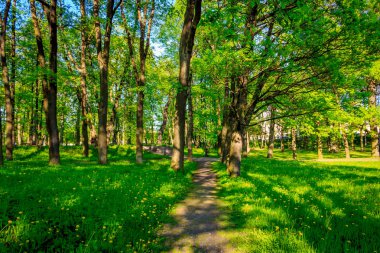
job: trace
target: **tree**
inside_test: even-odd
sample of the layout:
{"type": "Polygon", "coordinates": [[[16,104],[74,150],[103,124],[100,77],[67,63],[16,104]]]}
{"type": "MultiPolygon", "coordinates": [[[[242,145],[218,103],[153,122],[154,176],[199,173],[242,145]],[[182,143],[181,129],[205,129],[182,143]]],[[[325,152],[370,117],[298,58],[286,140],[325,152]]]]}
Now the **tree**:
{"type": "Polygon", "coordinates": [[[108,88],[108,74],[109,56],[111,40],[112,20],[117,9],[121,5],[121,0],[114,8],[114,0],[108,0],[106,10],[106,23],[105,28],[104,39],[102,39],[102,35],[100,17],[99,13],[100,7],[99,0],[94,0],[93,5],[93,10],[95,21],[95,34],[96,42],[97,58],[99,67],[100,83],[100,91],[99,100],[98,117],[99,121],[98,130],[98,162],[101,164],[107,164],[107,124],[108,102],[109,93],[108,88]]]}
{"type": "MultiPolygon", "coordinates": [[[[78,65],[71,52],[67,47],[66,42],[65,47],[67,50],[67,56],[68,64],[73,64],[80,75],[80,87],[75,87],[77,99],[79,103],[78,112],[77,125],[76,129],[77,133],[76,136],[77,140],[75,141],[79,144],[81,138],[82,140],[83,150],[83,155],[88,158],[89,152],[89,144],[88,127],[89,123],[88,108],[88,94],[87,79],[88,75],[87,68],[87,46],[89,38],[88,33],[88,18],[86,12],[86,0],[80,0],[80,39],[80,56],[79,65],[78,65]],[[80,120],[82,123],[82,138],[80,136],[80,129],[79,124],[80,120]]],[[[68,66],[69,70],[72,71],[72,67],[68,66]]]]}
{"type": "Polygon", "coordinates": [[[275,108],[272,106],[270,106],[270,122],[269,143],[268,147],[267,158],[273,158],[274,143],[275,135],[274,130],[275,132],[275,108]]]}
{"type": "Polygon", "coordinates": [[[49,38],[49,72],[45,69],[46,65],[45,60],[45,55],[41,32],[39,26],[36,11],[35,0],[30,0],[30,6],[38,52],[38,66],[43,72],[42,76],[43,92],[44,97],[43,106],[45,112],[46,126],[49,137],[49,164],[56,165],[60,163],[59,144],[59,135],[57,123],[57,55],[58,51],[57,34],[57,12],[56,14],[57,4],[55,0],[51,0],[50,4],[49,4],[42,0],[38,0],[41,4],[48,22],[50,35],[49,38]]]}
{"type": "MultiPolygon", "coordinates": [[[[370,121],[371,133],[371,156],[376,157],[380,156],[379,139],[379,132],[377,124],[377,117],[373,116],[370,121]]],[[[368,90],[370,94],[369,97],[369,108],[372,114],[376,115],[376,81],[374,80],[370,80],[368,86],[368,90]]]]}
{"type": "Polygon", "coordinates": [[[201,10],[202,0],[187,0],[186,10],[184,16],[184,21],[180,40],[179,53],[180,62],[179,77],[179,86],[177,89],[175,108],[174,130],[173,151],[171,166],[175,171],[183,170],[184,162],[185,127],[185,121],[186,105],[189,83],[190,62],[191,60],[196,30],[201,17],[201,10]]]}
{"type": "MultiPolygon", "coordinates": [[[[6,114],[6,157],[9,161],[13,159],[12,151],[13,153],[13,141],[12,143],[13,125],[12,119],[13,111],[13,107],[11,99],[12,95],[11,88],[9,81],[9,76],[7,63],[6,48],[6,40],[7,34],[6,36],[8,16],[11,5],[10,0],[7,0],[4,8],[3,13],[0,13],[0,54],[2,70],[2,80],[5,90],[6,114]]],[[[3,165],[3,156],[1,153],[0,160],[0,164],[3,165]]],[[[2,139],[1,137],[0,151],[2,152],[2,139]]],[[[1,133],[3,128],[0,128],[1,133]]]]}
{"type": "Polygon", "coordinates": [[[137,99],[136,124],[136,163],[143,163],[143,152],[144,120],[144,88],[146,81],[146,61],[150,47],[150,40],[155,10],[155,0],[148,1],[142,4],[141,0],[136,0],[137,24],[140,30],[139,41],[139,68],[137,65],[134,52],[134,32],[132,33],[130,26],[123,10],[123,5],[121,11],[125,30],[127,37],[130,56],[134,72],[135,82],[136,80],[138,98],[137,99]],[[148,14],[149,4],[150,6],[150,11],[148,14]]]}

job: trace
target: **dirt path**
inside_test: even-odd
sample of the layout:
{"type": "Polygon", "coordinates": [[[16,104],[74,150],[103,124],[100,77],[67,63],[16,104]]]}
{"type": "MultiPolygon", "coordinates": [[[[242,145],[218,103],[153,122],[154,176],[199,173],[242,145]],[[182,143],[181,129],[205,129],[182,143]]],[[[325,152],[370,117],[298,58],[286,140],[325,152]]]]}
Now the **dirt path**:
{"type": "Polygon", "coordinates": [[[169,224],[165,225],[161,235],[166,237],[168,246],[170,248],[169,252],[208,252],[212,253],[221,252],[234,252],[226,239],[217,233],[222,229],[218,224],[221,214],[218,208],[218,201],[216,195],[216,187],[217,185],[215,173],[211,169],[211,163],[218,160],[215,158],[196,158],[195,160],[198,164],[198,168],[193,177],[194,187],[186,199],[179,204],[174,211],[173,216],[178,224],[169,224]]]}

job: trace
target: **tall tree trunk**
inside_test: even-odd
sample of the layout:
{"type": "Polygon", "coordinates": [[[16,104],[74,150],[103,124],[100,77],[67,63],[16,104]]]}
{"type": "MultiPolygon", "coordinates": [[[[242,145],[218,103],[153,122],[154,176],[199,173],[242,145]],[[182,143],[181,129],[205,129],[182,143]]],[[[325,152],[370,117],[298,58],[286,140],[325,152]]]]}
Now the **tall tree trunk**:
{"type": "MultiPolygon", "coordinates": [[[[379,157],[380,153],[379,146],[379,136],[378,131],[377,120],[378,119],[374,118],[370,120],[370,125],[371,129],[370,133],[371,139],[371,156],[374,157],[379,157]]],[[[369,102],[369,106],[370,110],[374,111],[376,108],[376,84],[375,80],[370,80],[368,87],[369,93],[370,91],[369,102]]]]}
{"type": "Polygon", "coordinates": [[[240,170],[241,156],[243,144],[243,138],[241,132],[237,131],[234,131],[231,137],[231,141],[229,153],[229,159],[227,169],[228,172],[231,177],[235,177],[240,176],[240,170]]]}
{"type": "MultiPolygon", "coordinates": [[[[43,71],[42,77],[44,100],[43,106],[46,117],[46,125],[49,138],[49,164],[55,165],[60,163],[59,146],[59,138],[57,122],[57,49],[57,25],[56,4],[56,0],[51,0],[49,5],[41,1],[49,26],[50,38],[49,68],[51,73],[48,78],[45,71],[43,71]]],[[[43,70],[46,66],[45,61],[45,57],[41,33],[40,30],[36,13],[35,0],[30,0],[30,6],[38,52],[38,66],[43,70]]]]}
{"type": "MultiPolygon", "coordinates": [[[[112,144],[118,144],[118,135],[120,128],[118,111],[119,109],[120,101],[122,94],[124,86],[127,84],[127,77],[130,60],[127,56],[126,61],[123,70],[119,84],[115,84],[115,94],[112,102],[113,102],[111,113],[111,116],[109,122],[109,131],[108,135],[112,144]]],[[[112,98],[112,93],[111,96],[112,98]]]]}
{"type": "Polygon", "coordinates": [[[15,119],[15,104],[16,72],[16,16],[17,12],[16,7],[16,0],[13,0],[12,15],[11,32],[12,30],[11,41],[11,76],[10,80],[11,94],[11,99],[13,111],[12,114],[12,130],[13,128],[12,137],[12,145],[14,145],[15,141],[16,132],[15,119]]]}
{"type": "Polygon", "coordinates": [[[363,126],[361,126],[360,129],[360,144],[361,150],[360,148],[361,152],[364,152],[364,139],[363,141],[364,137],[363,130],[363,126]]]}
{"type": "Polygon", "coordinates": [[[31,124],[33,124],[32,141],[32,145],[37,145],[38,143],[38,134],[39,116],[39,80],[37,77],[35,84],[35,93],[34,91],[35,97],[35,101],[33,107],[33,115],[34,115],[32,119],[31,124]]]}
{"type": "Polygon", "coordinates": [[[143,81],[138,84],[139,89],[138,94],[137,106],[136,117],[136,163],[140,164],[143,163],[143,141],[144,135],[143,120],[143,116],[144,96],[144,91],[142,90],[145,85],[145,75],[143,75],[143,81]]]}
{"type": "Polygon", "coordinates": [[[275,108],[272,106],[270,106],[270,113],[271,111],[270,118],[271,116],[269,131],[269,143],[268,147],[267,158],[273,158],[274,142],[275,133],[274,135],[275,126],[275,119],[274,121],[275,113],[275,108]]]}
{"type": "Polygon", "coordinates": [[[180,62],[179,81],[181,85],[177,92],[175,109],[176,115],[174,121],[174,132],[173,151],[171,163],[171,167],[175,170],[183,170],[184,164],[184,153],[185,131],[185,114],[188,88],[189,84],[189,77],[190,63],[193,49],[196,30],[201,17],[201,8],[202,0],[187,0],[187,4],[184,19],[180,42],[179,53],[180,62]]]}
{"type": "Polygon", "coordinates": [[[281,125],[281,152],[283,153],[285,150],[284,143],[283,139],[284,139],[283,127],[281,125]]]}
{"type": "Polygon", "coordinates": [[[293,127],[291,131],[292,135],[292,151],[293,159],[295,160],[297,159],[297,155],[296,140],[297,135],[296,133],[296,129],[293,127]]]}
{"type": "Polygon", "coordinates": [[[323,159],[323,146],[322,139],[319,133],[318,132],[317,139],[317,145],[318,159],[323,159]]]}
{"type": "Polygon", "coordinates": [[[87,41],[86,26],[86,22],[87,18],[85,4],[85,0],[80,0],[81,24],[81,57],[80,61],[81,65],[80,69],[81,69],[80,73],[81,81],[81,101],[80,99],[81,107],[82,129],[82,137],[83,153],[84,157],[88,157],[89,153],[89,147],[88,124],[88,119],[87,100],[88,102],[87,93],[87,77],[86,54],[87,41]]]}
{"type": "Polygon", "coordinates": [[[63,112],[60,118],[61,122],[59,130],[60,130],[60,144],[63,145],[64,143],[64,138],[65,122],[65,116],[63,112]]]}
{"type": "Polygon", "coordinates": [[[229,82],[228,78],[225,78],[224,87],[224,101],[223,112],[222,129],[220,135],[220,144],[221,162],[227,164],[228,153],[229,151],[227,147],[228,147],[228,141],[229,123],[229,119],[228,121],[229,115],[229,110],[228,106],[229,100],[228,102],[230,95],[229,82]]]}
{"type": "MultiPolygon", "coordinates": [[[[35,120],[36,116],[35,115],[34,105],[32,101],[30,112],[31,112],[31,116],[29,122],[30,122],[29,127],[29,135],[28,144],[31,145],[35,145],[35,136],[34,134],[36,129],[35,120]]],[[[35,87],[32,83],[32,94],[34,94],[35,87]]],[[[36,82],[38,80],[37,78],[36,82]]]]}
{"type": "Polygon", "coordinates": [[[242,153],[244,145],[244,140],[246,121],[244,115],[247,104],[248,89],[247,88],[248,80],[247,76],[243,75],[237,78],[233,77],[231,81],[231,99],[228,123],[229,121],[229,127],[227,137],[227,141],[229,153],[228,156],[227,170],[231,177],[235,177],[240,176],[240,168],[242,153]]]}
{"type": "MultiPolygon", "coordinates": [[[[37,120],[38,120],[37,129],[37,138],[36,140],[38,149],[40,149],[44,144],[44,139],[42,133],[43,115],[43,105],[44,101],[42,99],[40,106],[40,110],[38,114],[38,116],[39,116],[37,120]]],[[[22,134],[22,132],[20,133],[22,134]]],[[[22,135],[21,136],[22,139],[22,135]]]]}
{"type": "Polygon", "coordinates": [[[48,19],[50,34],[50,45],[49,64],[49,68],[52,74],[49,77],[49,85],[45,91],[45,95],[48,99],[48,105],[46,109],[47,115],[47,128],[49,135],[49,163],[54,165],[60,163],[59,145],[59,138],[57,122],[57,54],[58,50],[57,33],[57,29],[56,0],[51,0],[50,2],[48,19]]]}
{"type": "Polygon", "coordinates": [[[247,136],[247,135],[245,131],[241,133],[242,135],[242,157],[245,157],[245,159],[248,155],[247,148],[248,150],[247,145],[248,147],[247,141],[248,143],[247,136]]]}
{"type": "Polygon", "coordinates": [[[342,135],[344,144],[345,152],[346,159],[349,159],[350,158],[350,154],[349,145],[347,134],[344,128],[343,133],[342,135]]]}
{"type": "Polygon", "coordinates": [[[246,131],[246,138],[247,142],[246,147],[247,148],[246,151],[248,155],[250,151],[250,136],[248,131],[246,131]]]}
{"type": "Polygon", "coordinates": [[[22,131],[21,120],[19,114],[16,115],[18,115],[17,118],[18,118],[17,123],[17,143],[18,145],[22,145],[22,140],[21,135],[22,137],[22,131]]]}
{"type": "Polygon", "coordinates": [[[75,145],[78,146],[80,145],[80,137],[81,139],[80,132],[80,126],[81,110],[80,101],[79,101],[77,109],[76,117],[75,128],[75,145]]]}
{"type": "MultiPolygon", "coordinates": [[[[187,137],[188,155],[188,161],[192,161],[193,157],[192,147],[193,137],[193,130],[194,126],[193,119],[193,103],[191,89],[191,84],[189,84],[188,97],[188,122],[187,127],[188,125],[187,132],[187,137]]],[[[191,75],[190,78],[191,80],[191,75]]]]}
{"type": "MultiPolygon", "coordinates": [[[[153,22],[155,7],[155,0],[150,0],[151,5],[149,17],[148,14],[148,7],[149,2],[144,2],[146,3],[142,5],[140,1],[136,1],[137,13],[137,18],[139,26],[140,35],[139,40],[139,56],[140,68],[138,69],[134,55],[133,44],[133,38],[123,11],[123,6],[121,7],[121,14],[124,24],[124,26],[127,36],[129,51],[134,72],[136,84],[137,84],[137,99],[136,122],[136,163],[143,163],[143,148],[144,130],[143,126],[144,88],[146,80],[146,65],[146,58],[148,54],[150,43],[151,30],[153,22]]],[[[123,4],[121,0],[121,2],[122,6],[123,4]]]]}
{"type": "Polygon", "coordinates": [[[112,109],[113,126],[113,130],[112,133],[110,133],[112,136],[112,144],[119,144],[118,140],[119,126],[119,118],[117,112],[119,105],[115,103],[112,109]]]}
{"type": "Polygon", "coordinates": [[[119,117],[118,115],[119,103],[122,93],[123,88],[126,82],[127,66],[127,64],[124,69],[120,83],[118,87],[116,87],[116,93],[114,97],[114,101],[111,112],[112,112],[110,119],[109,125],[109,129],[110,133],[109,132],[110,139],[112,135],[112,138],[111,140],[113,145],[118,143],[117,138],[119,130],[119,117]]]}
{"type": "Polygon", "coordinates": [[[107,164],[107,150],[108,146],[107,139],[107,123],[108,101],[108,75],[109,55],[111,39],[112,24],[112,20],[116,10],[117,6],[114,10],[114,0],[108,0],[106,10],[106,22],[104,38],[104,43],[102,43],[102,37],[101,26],[99,18],[99,0],[94,0],[93,5],[93,11],[95,19],[95,32],[96,42],[97,58],[99,66],[100,82],[100,93],[99,98],[98,119],[98,160],[99,164],[107,164]]]}
{"type": "Polygon", "coordinates": [[[13,139],[12,141],[13,133],[13,119],[12,121],[13,113],[12,92],[10,83],[7,63],[6,54],[6,40],[7,36],[6,33],[8,16],[11,5],[10,0],[7,0],[5,4],[4,13],[0,17],[0,54],[2,70],[2,81],[4,86],[5,92],[5,101],[6,121],[5,125],[6,145],[6,160],[13,160],[13,139]]]}
{"type": "Polygon", "coordinates": [[[172,97],[168,96],[168,99],[164,107],[163,114],[163,118],[162,123],[158,132],[158,133],[157,143],[160,147],[162,144],[163,137],[167,123],[168,117],[168,111],[171,100],[171,98],[172,97]]]}
{"type": "Polygon", "coordinates": [[[2,124],[2,114],[0,109],[0,166],[3,166],[4,162],[3,153],[3,139],[2,124]]]}
{"type": "Polygon", "coordinates": [[[317,121],[317,149],[318,159],[323,159],[323,144],[320,132],[320,121],[317,121]]]}

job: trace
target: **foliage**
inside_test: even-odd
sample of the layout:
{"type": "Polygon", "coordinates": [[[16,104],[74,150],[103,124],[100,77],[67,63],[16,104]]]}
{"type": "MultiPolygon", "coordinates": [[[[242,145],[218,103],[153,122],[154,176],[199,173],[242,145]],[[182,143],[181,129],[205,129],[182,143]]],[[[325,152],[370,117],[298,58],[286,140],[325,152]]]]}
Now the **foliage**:
{"type": "Polygon", "coordinates": [[[143,165],[137,165],[133,162],[134,158],[133,146],[110,147],[110,164],[105,166],[96,165],[97,158],[94,154],[87,159],[80,157],[80,147],[63,147],[62,165],[51,167],[45,165],[46,153],[44,149],[39,150],[29,147],[20,147],[15,150],[16,162],[8,162],[5,167],[0,170],[0,248],[0,252],[34,251],[55,252],[61,250],[67,252],[73,251],[80,252],[110,251],[137,252],[153,251],[157,252],[163,250],[163,239],[159,237],[158,232],[162,225],[170,220],[169,215],[174,203],[185,197],[191,182],[191,171],[195,168],[194,163],[187,163],[186,175],[178,174],[169,169],[169,159],[156,155],[146,155],[147,162],[143,165]]]}
{"type": "MultiPolygon", "coordinates": [[[[232,179],[225,175],[224,167],[219,164],[214,165],[220,179],[219,184],[220,188],[219,196],[224,203],[224,210],[228,215],[224,217],[221,223],[225,231],[225,235],[231,239],[238,252],[375,252],[380,246],[378,239],[380,235],[378,230],[379,222],[379,168],[377,160],[356,162],[339,161],[319,162],[305,160],[301,162],[286,160],[282,158],[268,160],[265,153],[255,151],[250,157],[243,161],[244,169],[240,178],[232,179]]],[[[301,157],[316,159],[316,155],[309,152],[298,155],[301,157]]],[[[292,157],[289,153],[284,157],[292,157]]]]}

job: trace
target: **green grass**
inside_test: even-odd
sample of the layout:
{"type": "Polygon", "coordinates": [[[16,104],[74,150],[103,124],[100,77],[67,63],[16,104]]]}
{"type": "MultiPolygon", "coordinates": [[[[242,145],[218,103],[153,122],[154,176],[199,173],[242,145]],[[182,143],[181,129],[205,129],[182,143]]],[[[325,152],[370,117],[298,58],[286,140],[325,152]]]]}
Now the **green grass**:
{"type": "MultiPolygon", "coordinates": [[[[192,152],[193,150],[193,157],[199,158],[200,157],[204,157],[205,153],[204,149],[203,148],[199,148],[193,147],[192,152]]],[[[208,157],[219,157],[217,150],[213,148],[210,148],[208,153],[208,157]]],[[[187,155],[188,154],[187,147],[185,150],[185,155],[187,155]]]]}
{"type": "Polygon", "coordinates": [[[177,174],[169,168],[170,160],[157,155],[145,154],[145,163],[141,165],[134,164],[134,151],[128,147],[110,147],[109,152],[109,164],[104,166],[98,165],[96,154],[86,159],[81,157],[81,147],[61,148],[62,166],[47,166],[47,150],[38,150],[34,148],[19,147],[15,151],[15,161],[6,163],[0,170],[0,252],[145,252],[162,250],[164,239],[159,236],[158,232],[162,224],[171,221],[170,212],[174,204],[185,197],[191,185],[191,172],[195,167],[194,163],[186,163],[186,175],[177,174]]]}
{"type": "MultiPolygon", "coordinates": [[[[318,151],[299,150],[301,149],[297,150],[297,159],[300,160],[314,160],[318,159],[317,152],[318,151]]],[[[326,150],[323,150],[323,159],[343,159],[345,158],[345,154],[344,150],[339,151],[341,152],[335,153],[330,153],[326,150]]],[[[285,149],[285,152],[279,152],[281,151],[276,149],[274,155],[275,158],[278,158],[284,160],[293,160],[292,155],[292,151],[288,149],[285,149]]],[[[371,156],[371,152],[369,148],[364,152],[360,152],[359,150],[354,151],[350,150],[350,154],[351,158],[370,158],[371,156]]],[[[260,153],[265,153],[266,155],[267,150],[268,149],[254,149],[260,153]]],[[[251,152],[253,153],[256,151],[252,150],[251,152]]]]}
{"type": "Polygon", "coordinates": [[[305,161],[289,161],[290,153],[286,154],[275,152],[275,159],[265,159],[266,151],[260,150],[251,152],[249,157],[242,162],[242,176],[238,178],[229,178],[226,174],[224,166],[219,163],[214,165],[219,177],[219,195],[224,204],[224,208],[227,214],[224,218],[225,236],[229,237],[238,252],[375,252],[380,250],[380,160],[361,162],[350,161],[328,162],[318,162],[310,160],[316,158],[315,154],[304,152],[298,156],[305,161]]]}

